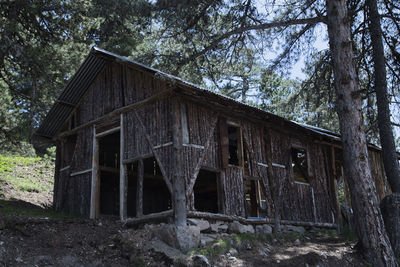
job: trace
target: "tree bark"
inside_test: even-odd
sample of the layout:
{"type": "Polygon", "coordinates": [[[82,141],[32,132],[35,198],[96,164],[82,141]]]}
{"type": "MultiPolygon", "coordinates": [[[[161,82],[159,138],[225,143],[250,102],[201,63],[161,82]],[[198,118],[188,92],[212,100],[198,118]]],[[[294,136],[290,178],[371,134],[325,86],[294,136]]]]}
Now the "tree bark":
{"type": "Polygon", "coordinates": [[[376,194],[376,190],[371,175],[370,167],[368,161],[368,154],[361,110],[362,104],[355,68],[353,61],[353,55],[349,19],[347,12],[346,0],[326,0],[329,41],[333,61],[335,82],[335,87],[337,99],[336,107],[339,118],[343,148],[344,166],[344,173],[349,185],[352,205],[355,213],[355,218],[357,226],[357,233],[366,259],[375,266],[397,266],[393,251],[389,242],[384,226],[376,194]]]}
{"type": "Polygon", "coordinates": [[[393,193],[400,193],[400,170],[396,152],[396,150],[393,133],[391,125],[389,102],[387,90],[386,68],[385,64],[384,49],[382,39],[382,33],[379,13],[376,0],[367,0],[366,3],[368,7],[369,14],[368,12],[369,29],[372,47],[375,79],[375,89],[377,101],[377,109],[378,113],[377,115],[380,138],[382,149],[383,159],[385,172],[393,193]]]}

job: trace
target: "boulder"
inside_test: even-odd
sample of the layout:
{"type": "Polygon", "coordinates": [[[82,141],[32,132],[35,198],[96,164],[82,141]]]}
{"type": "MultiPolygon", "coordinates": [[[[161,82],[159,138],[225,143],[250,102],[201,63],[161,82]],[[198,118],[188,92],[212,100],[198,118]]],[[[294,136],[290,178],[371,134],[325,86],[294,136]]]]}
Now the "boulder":
{"type": "Polygon", "coordinates": [[[210,224],[210,231],[215,233],[222,232],[226,232],[228,230],[228,226],[227,224],[223,222],[218,221],[212,224],[210,224]]]}
{"type": "Polygon", "coordinates": [[[235,221],[231,223],[230,223],[228,227],[228,231],[231,233],[253,233],[255,232],[253,226],[251,225],[244,225],[236,221],[235,221]]]}
{"type": "Polygon", "coordinates": [[[166,224],[168,225],[163,225],[157,229],[154,233],[156,237],[170,246],[181,250],[183,251],[187,251],[192,248],[197,248],[200,243],[200,228],[196,226],[180,226],[176,227],[171,224],[166,224]]]}
{"type": "Polygon", "coordinates": [[[169,246],[162,241],[158,239],[153,239],[146,245],[146,249],[152,250],[154,251],[162,254],[170,260],[172,261],[176,258],[181,257],[184,255],[179,250],[170,246],[169,246]]]}
{"type": "Polygon", "coordinates": [[[259,225],[255,226],[255,230],[256,234],[260,235],[264,235],[271,234],[273,230],[271,226],[266,224],[264,225],[259,225]]]}
{"type": "Polygon", "coordinates": [[[210,230],[210,223],[206,220],[201,219],[197,219],[189,218],[191,219],[187,219],[188,224],[194,226],[196,226],[200,228],[200,232],[206,231],[210,230]]]}

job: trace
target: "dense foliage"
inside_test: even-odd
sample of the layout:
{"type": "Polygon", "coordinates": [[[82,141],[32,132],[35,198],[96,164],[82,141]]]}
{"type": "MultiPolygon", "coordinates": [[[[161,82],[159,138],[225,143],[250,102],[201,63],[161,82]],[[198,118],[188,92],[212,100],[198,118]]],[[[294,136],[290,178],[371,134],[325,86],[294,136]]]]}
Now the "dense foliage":
{"type": "MultiPolygon", "coordinates": [[[[333,87],[333,75],[329,50],[315,48],[316,35],[324,33],[325,26],[321,22],[325,15],[324,1],[229,1],[217,0],[171,1],[124,0],[116,1],[94,0],[89,1],[45,0],[37,1],[22,0],[0,2],[0,116],[0,151],[8,151],[29,149],[26,144],[33,143],[37,151],[44,151],[32,138],[33,133],[61,90],[87,54],[91,45],[95,45],[173,74],[221,93],[257,106],[287,118],[338,132],[338,120],[335,111],[335,97],[333,87]],[[291,67],[300,60],[306,62],[304,67],[305,79],[301,81],[290,77],[291,67]]],[[[363,1],[349,1],[349,8],[352,12],[353,38],[360,84],[363,90],[365,121],[370,141],[378,143],[373,75],[370,40],[366,20],[367,13],[363,1]]],[[[399,83],[400,55],[397,37],[400,32],[400,8],[395,1],[384,0],[379,2],[382,19],[388,73],[389,91],[393,113],[393,123],[398,124],[399,83]]]]}

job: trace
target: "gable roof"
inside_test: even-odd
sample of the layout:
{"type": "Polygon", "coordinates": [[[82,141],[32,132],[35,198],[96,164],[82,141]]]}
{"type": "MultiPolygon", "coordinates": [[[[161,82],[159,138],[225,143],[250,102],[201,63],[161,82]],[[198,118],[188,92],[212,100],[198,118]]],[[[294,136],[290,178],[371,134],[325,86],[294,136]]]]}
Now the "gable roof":
{"type": "Polygon", "coordinates": [[[286,125],[312,135],[318,136],[322,139],[336,142],[340,141],[340,135],[327,130],[291,121],[276,115],[257,108],[228,97],[203,88],[195,84],[186,81],[180,78],[166,73],[102,49],[93,47],[87,57],[73,77],[70,80],[50,110],[38,129],[35,134],[44,137],[51,139],[56,135],[64,123],[78,105],[93,81],[102,69],[108,60],[112,60],[131,65],[148,72],[166,77],[180,86],[177,92],[183,94],[205,99],[213,103],[217,103],[225,107],[231,107],[235,106],[237,110],[242,110],[249,113],[249,115],[256,115],[264,120],[274,122],[278,122],[282,125],[286,125]]]}

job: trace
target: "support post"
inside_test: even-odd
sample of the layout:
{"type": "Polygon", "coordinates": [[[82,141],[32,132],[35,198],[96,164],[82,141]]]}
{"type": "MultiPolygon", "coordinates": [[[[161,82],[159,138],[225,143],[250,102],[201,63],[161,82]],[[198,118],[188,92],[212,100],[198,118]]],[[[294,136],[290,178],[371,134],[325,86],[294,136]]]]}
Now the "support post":
{"type": "Polygon", "coordinates": [[[183,146],[182,125],[180,109],[180,102],[178,98],[173,98],[172,102],[173,108],[172,107],[173,129],[173,180],[172,184],[173,188],[173,198],[174,218],[174,222],[176,226],[186,226],[187,220],[185,185],[184,167],[183,146]]]}
{"type": "Polygon", "coordinates": [[[119,159],[120,165],[120,220],[122,221],[126,219],[127,217],[127,177],[126,166],[123,162],[124,148],[124,114],[120,114],[120,155],[119,159]]]}
{"type": "Polygon", "coordinates": [[[92,168],[91,187],[91,191],[90,212],[90,218],[95,220],[98,216],[99,212],[98,194],[99,192],[98,188],[99,168],[99,143],[97,138],[96,137],[96,129],[94,125],[93,128],[93,138],[92,143],[93,141],[92,152],[92,168]]]}
{"type": "Polygon", "coordinates": [[[141,160],[138,160],[137,179],[137,183],[136,202],[136,217],[139,217],[143,215],[143,186],[144,168],[143,159],[139,159],[141,160]]]}

